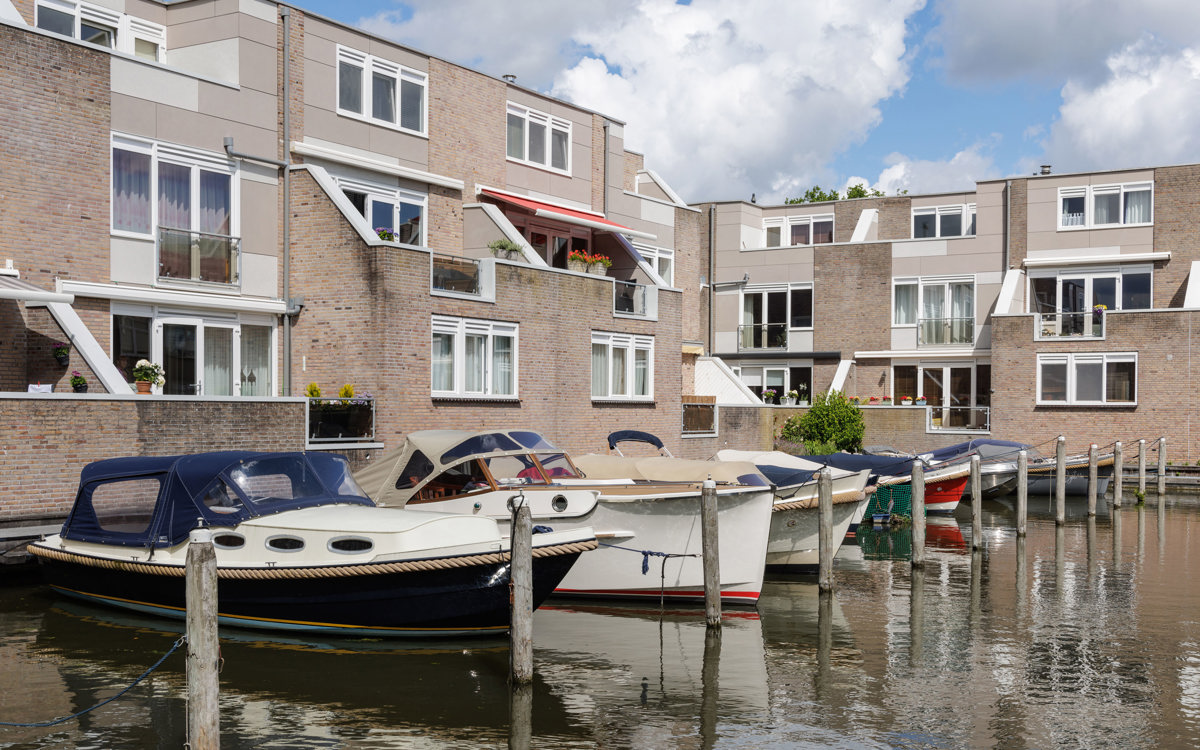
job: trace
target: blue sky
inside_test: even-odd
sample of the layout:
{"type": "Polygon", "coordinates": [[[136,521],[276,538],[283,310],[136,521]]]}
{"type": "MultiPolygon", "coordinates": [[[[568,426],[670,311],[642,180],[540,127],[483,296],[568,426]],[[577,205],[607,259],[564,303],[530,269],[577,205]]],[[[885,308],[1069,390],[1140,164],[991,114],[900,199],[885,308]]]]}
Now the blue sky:
{"type": "Polygon", "coordinates": [[[1004,0],[827,0],[820,1],[616,0],[597,2],[461,0],[299,0],[300,7],[492,75],[516,74],[519,83],[626,121],[626,146],[646,154],[646,166],[658,172],[688,201],[758,197],[763,203],[801,194],[812,185],[841,189],[857,181],[888,192],[926,193],[970,189],[976,181],[1032,173],[1043,163],[1063,172],[1200,162],[1200,4],[1192,0],[1004,0]]]}

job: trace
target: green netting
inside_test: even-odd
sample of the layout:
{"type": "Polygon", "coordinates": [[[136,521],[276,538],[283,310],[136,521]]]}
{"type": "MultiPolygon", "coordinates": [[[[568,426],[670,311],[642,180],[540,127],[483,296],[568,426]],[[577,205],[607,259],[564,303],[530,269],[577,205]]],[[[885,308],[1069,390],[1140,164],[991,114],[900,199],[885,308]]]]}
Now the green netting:
{"type": "Polygon", "coordinates": [[[870,560],[902,560],[911,559],[912,548],[911,530],[906,528],[898,530],[881,530],[871,528],[868,523],[858,529],[857,542],[863,553],[864,558],[870,560]]]}
{"type": "Polygon", "coordinates": [[[863,521],[869,523],[869,519],[873,514],[889,512],[889,502],[892,502],[891,513],[906,516],[911,516],[911,483],[905,483],[893,485],[878,486],[872,497],[863,521]]]}

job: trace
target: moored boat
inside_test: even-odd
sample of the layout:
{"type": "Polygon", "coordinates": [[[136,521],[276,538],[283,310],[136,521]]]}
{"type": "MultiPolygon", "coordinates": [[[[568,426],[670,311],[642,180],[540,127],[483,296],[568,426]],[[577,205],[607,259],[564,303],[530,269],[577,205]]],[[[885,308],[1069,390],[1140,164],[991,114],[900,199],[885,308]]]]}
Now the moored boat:
{"type": "MultiPolygon", "coordinates": [[[[814,462],[848,470],[860,471],[865,469],[869,471],[876,490],[866,511],[866,515],[896,513],[911,514],[912,459],[901,457],[863,454],[835,453],[803,457],[814,462]]],[[[925,474],[925,508],[927,513],[952,513],[957,507],[970,472],[966,467],[954,465],[928,469],[925,474]]]]}
{"type": "MultiPolygon", "coordinates": [[[[472,635],[506,631],[509,623],[509,542],[494,519],[377,507],[355,483],[344,457],[320,453],[259,453],[238,451],[167,457],[120,458],[94,462],[83,469],[74,506],[60,533],[29,545],[29,551],[40,559],[50,586],[63,595],[146,613],[181,618],[185,615],[185,568],[189,534],[197,525],[210,527],[217,561],[219,621],[223,624],[262,629],[329,633],[354,637],[472,635]]],[[[597,546],[589,528],[534,535],[534,607],[546,598],[583,552],[597,546]]]]}
{"type": "MultiPolygon", "coordinates": [[[[435,508],[493,518],[507,524],[511,498],[529,505],[535,523],[557,529],[594,528],[601,548],[584,556],[555,589],[555,594],[589,597],[703,602],[700,516],[701,474],[676,464],[675,480],[662,479],[658,468],[641,471],[638,462],[677,461],[669,458],[629,459],[609,455],[571,457],[534,431],[520,429],[420,431],[408,434],[403,445],[357,473],[358,480],[374,500],[384,506],[435,508]]],[[[751,465],[740,471],[729,468],[727,476],[713,476],[717,484],[721,597],[724,604],[752,606],[760,596],[773,491],[751,465]]]]}

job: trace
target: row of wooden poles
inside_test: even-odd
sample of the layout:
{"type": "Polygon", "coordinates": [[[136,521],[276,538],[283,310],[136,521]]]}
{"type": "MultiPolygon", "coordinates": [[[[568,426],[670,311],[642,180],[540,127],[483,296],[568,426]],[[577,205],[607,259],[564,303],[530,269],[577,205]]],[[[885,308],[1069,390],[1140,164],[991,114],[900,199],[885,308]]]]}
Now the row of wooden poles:
{"type": "MultiPolygon", "coordinates": [[[[218,677],[219,655],[217,616],[217,567],[210,529],[193,530],[188,550],[186,579],[188,736],[191,750],[208,750],[219,747],[218,677]]],[[[512,505],[510,587],[510,647],[511,680],[517,688],[513,700],[523,700],[520,687],[531,684],[533,676],[532,628],[533,606],[532,567],[532,516],[522,496],[515,496],[512,505]]],[[[706,626],[711,633],[720,633],[721,607],[716,483],[710,478],[702,484],[701,501],[702,551],[706,626]]],[[[827,468],[818,472],[819,553],[818,586],[823,595],[832,592],[834,551],[832,472],[827,468]]],[[[917,459],[912,468],[912,566],[921,568],[925,561],[925,465],[917,459]]],[[[969,485],[972,502],[972,549],[982,547],[980,458],[971,456],[969,485]]],[[[1026,535],[1028,488],[1028,453],[1021,450],[1017,455],[1017,533],[1020,538],[1026,535]]],[[[1058,525],[1065,523],[1065,486],[1066,470],[1065,437],[1059,436],[1056,447],[1055,518],[1058,525]]],[[[1093,443],[1089,449],[1088,515],[1095,516],[1098,484],[1098,447],[1093,443]]],[[[1122,443],[1114,443],[1113,506],[1122,506],[1123,464],[1122,443]]],[[[1144,495],[1146,484],[1146,440],[1138,440],[1138,494],[1144,495]]],[[[1160,498],[1165,492],[1165,438],[1158,439],[1157,491],[1160,498]]]]}

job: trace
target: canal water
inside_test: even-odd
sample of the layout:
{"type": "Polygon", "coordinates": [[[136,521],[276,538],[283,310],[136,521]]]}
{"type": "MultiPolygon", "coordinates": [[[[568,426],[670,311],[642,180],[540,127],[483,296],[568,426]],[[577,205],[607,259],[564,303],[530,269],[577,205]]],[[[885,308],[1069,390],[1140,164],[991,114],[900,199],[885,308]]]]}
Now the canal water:
{"type": "MultiPolygon", "coordinates": [[[[222,748],[480,748],[484,747],[727,748],[1143,748],[1200,746],[1200,508],[1195,498],[1168,497],[1159,509],[1152,492],[1145,507],[1129,506],[1088,519],[1082,502],[1069,501],[1067,524],[1056,528],[1048,499],[1032,499],[1027,538],[1016,538],[1012,501],[984,502],[984,551],[971,553],[970,506],[929,525],[926,568],[913,572],[909,531],[864,530],[857,545],[838,553],[835,595],[821,598],[812,579],[770,580],[756,612],[727,611],[720,637],[706,637],[702,611],[598,606],[556,600],[534,616],[535,680],[531,690],[513,699],[506,683],[508,656],[505,640],[408,643],[290,640],[231,630],[222,631],[221,722],[222,748]]],[[[0,722],[32,722],[67,716],[119,693],[165,653],[180,635],[170,624],[54,599],[34,580],[0,585],[0,722]]],[[[51,728],[0,727],[0,748],[181,748],[187,731],[182,649],[128,693],[93,712],[51,728]]]]}

